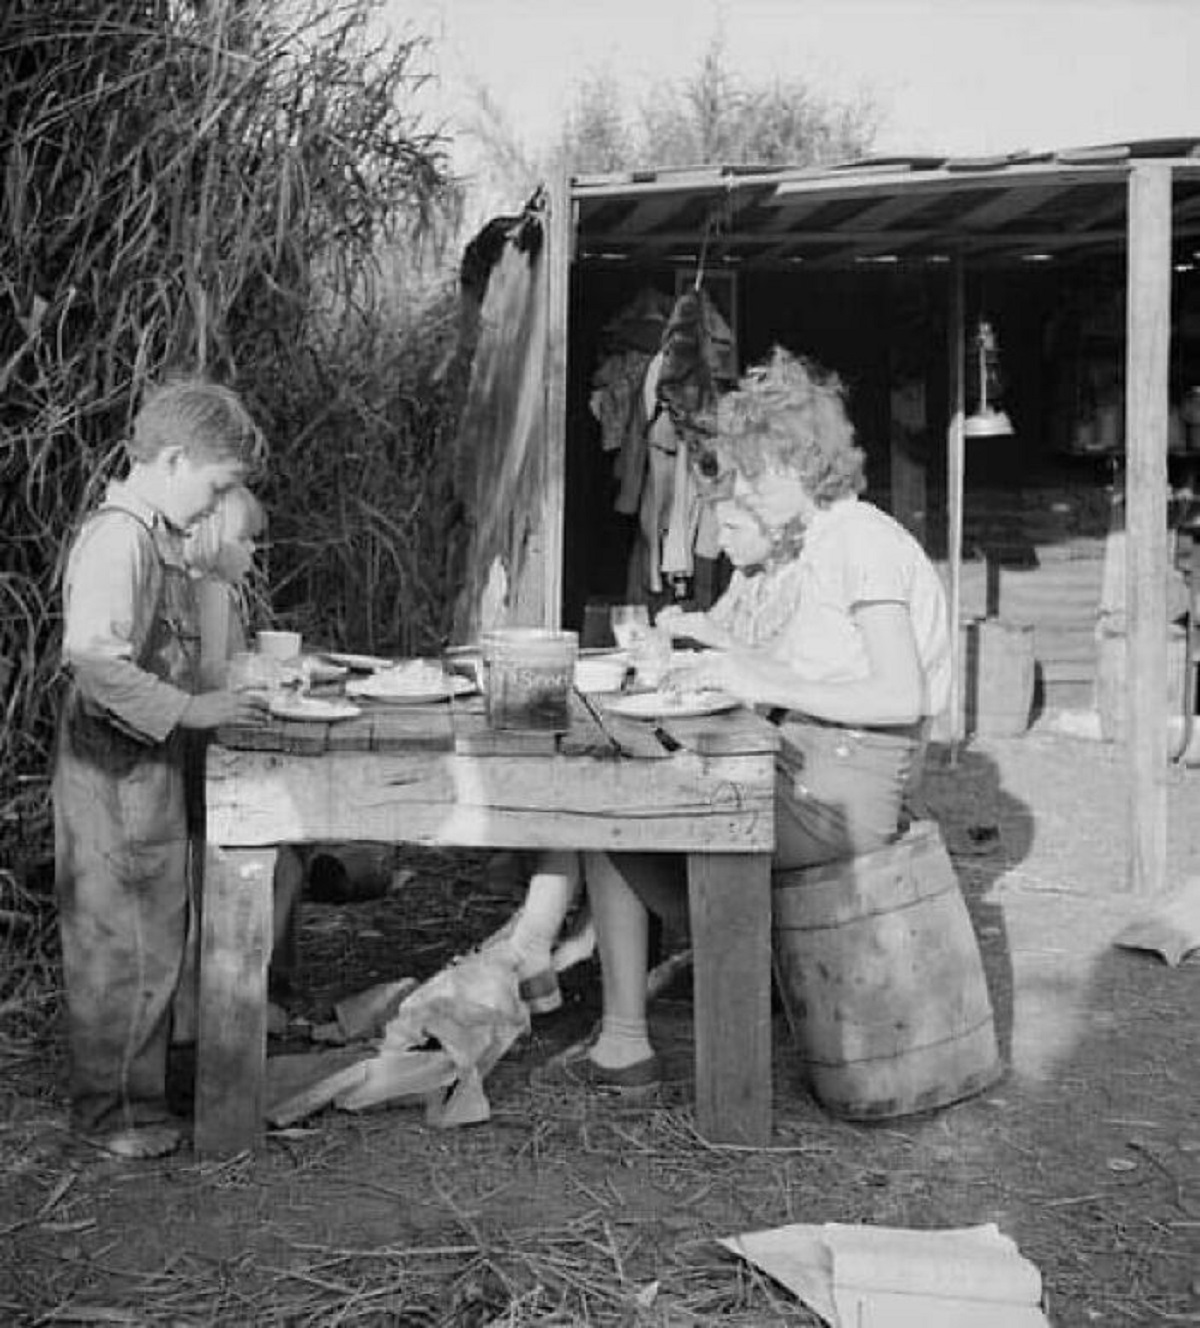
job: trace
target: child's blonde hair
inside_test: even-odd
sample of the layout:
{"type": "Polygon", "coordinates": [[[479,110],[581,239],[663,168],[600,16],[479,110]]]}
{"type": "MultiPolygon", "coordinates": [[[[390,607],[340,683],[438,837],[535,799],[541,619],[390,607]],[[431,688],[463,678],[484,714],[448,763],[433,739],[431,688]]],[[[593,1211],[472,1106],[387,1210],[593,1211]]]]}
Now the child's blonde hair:
{"type": "Polygon", "coordinates": [[[238,395],[230,389],[199,377],[179,377],[147,388],[133,424],[132,437],[127,446],[129,454],[135,461],[150,461],[168,446],[182,446],[188,455],[203,460],[237,459],[252,467],[258,463],[264,451],[262,434],[238,395]]]}
{"type": "Polygon", "coordinates": [[[238,484],[222,493],[213,509],[200,518],[189,530],[185,540],[184,555],[189,567],[200,574],[211,574],[217,570],[221,549],[238,531],[250,538],[258,538],[266,530],[266,515],[261,503],[247,487],[238,484]]]}

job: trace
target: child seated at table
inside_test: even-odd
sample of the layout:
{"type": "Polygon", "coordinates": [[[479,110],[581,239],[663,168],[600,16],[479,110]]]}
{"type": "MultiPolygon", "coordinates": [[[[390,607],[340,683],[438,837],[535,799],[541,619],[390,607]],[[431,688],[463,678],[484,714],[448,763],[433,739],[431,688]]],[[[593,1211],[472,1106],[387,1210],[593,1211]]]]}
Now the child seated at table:
{"type": "MultiPolygon", "coordinates": [[[[947,705],[950,689],[948,612],[941,580],[922,548],[894,519],[862,498],[866,467],[837,377],[777,347],[765,364],[752,368],[718,406],[712,449],[696,458],[698,480],[717,517],[722,547],[735,569],[728,589],[708,613],[666,609],[657,619],[676,639],[685,637],[710,647],[667,679],[682,689],[717,689],[755,707],[780,729],[776,761],[776,870],[791,870],[855,856],[888,844],[900,833],[907,793],[919,769],[932,718],[947,705]]],[[[622,852],[584,855],[588,896],[597,931],[603,989],[601,1030],[572,1063],[571,1078],[604,1091],[651,1092],[661,1081],[661,1062],[650,1042],[645,1010],[649,913],[685,907],[686,865],[678,854],[622,852]]]]}
{"type": "Polygon", "coordinates": [[[516,916],[509,944],[516,960],[520,996],[532,1014],[545,1014],[560,1008],[562,1002],[557,973],[586,955],[594,943],[586,927],[578,934],[559,944],[562,928],[579,894],[582,877],[579,855],[575,852],[546,850],[537,855],[521,909],[516,916]]]}

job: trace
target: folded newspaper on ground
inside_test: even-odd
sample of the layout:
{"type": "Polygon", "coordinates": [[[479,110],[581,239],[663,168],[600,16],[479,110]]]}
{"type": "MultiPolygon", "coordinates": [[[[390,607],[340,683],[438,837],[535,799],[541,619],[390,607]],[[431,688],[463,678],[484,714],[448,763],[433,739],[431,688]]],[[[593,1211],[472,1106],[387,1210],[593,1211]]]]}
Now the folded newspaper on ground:
{"type": "Polygon", "coordinates": [[[1200,946],[1200,876],[1191,876],[1174,892],[1154,902],[1154,907],[1147,912],[1145,901],[1140,901],[1138,913],[1113,940],[1118,947],[1157,952],[1173,968],[1200,946]]]}
{"type": "Polygon", "coordinates": [[[1050,1328],[1041,1306],[1042,1282],[1039,1271],[994,1224],[959,1229],[928,1231],[830,1223],[822,1225],[797,1224],[720,1239],[719,1243],[787,1287],[833,1328],[1050,1328]]]}

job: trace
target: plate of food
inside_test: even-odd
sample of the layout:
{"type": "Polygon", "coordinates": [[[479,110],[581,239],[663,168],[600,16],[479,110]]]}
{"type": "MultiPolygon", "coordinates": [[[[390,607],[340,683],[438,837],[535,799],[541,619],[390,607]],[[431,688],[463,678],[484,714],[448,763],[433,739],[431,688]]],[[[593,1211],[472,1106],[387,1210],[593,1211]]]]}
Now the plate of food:
{"type": "Polygon", "coordinates": [[[344,679],[350,671],[349,666],[333,662],[325,655],[304,655],[301,660],[301,676],[306,675],[310,683],[317,684],[333,683],[344,679]]]}
{"type": "Polygon", "coordinates": [[[282,719],[316,722],[328,722],[353,718],[361,714],[361,708],[340,698],[320,698],[285,692],[271,697],[269,708],[271,714],[282,719]]]}
{"type": "Polygon", "coordinates": [[[369,677],[352,679],[346,685],[346,695],[387,704],[410,705],[445,701],[452,697],[463,696],[477,691],[474,681],[460,675],[446,673],[438,664],[423,659],[405,662],[374,672],[369,677]]]}
{"type": "Polygon", "coordinates": [[[322,651],[320,656],[334,665],[343,667],[353,672],[369,673],[393,667],[397,661],[389,658],[366,654],[322,651]]]}
{"type": "Polygon", "coordinates": [[[716,714],[737,708],[741,703],[739,699],[722,691],[711,689],[677,691],[661,690],[624,695],[604,702],[605,709],[626,717],[649,720],[696,717],[716,714]]]}

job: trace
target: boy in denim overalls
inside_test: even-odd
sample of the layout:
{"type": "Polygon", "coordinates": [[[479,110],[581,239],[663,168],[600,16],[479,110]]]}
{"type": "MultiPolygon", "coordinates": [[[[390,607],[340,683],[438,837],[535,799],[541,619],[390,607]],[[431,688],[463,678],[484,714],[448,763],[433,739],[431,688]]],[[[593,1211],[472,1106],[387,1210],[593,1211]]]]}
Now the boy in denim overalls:
{"type": "Polygon", "coordinates": [[[248,472],[261,451],[261,435],[235,393],[203,380],[185,378],[147,391],[127,445],[130,467],[126,479],[110,484],[101,506],[86,519],[71,549],[65,573],[63,659],[70,680],[61,713],[53,783],[57,890],[69,1029],[71,1122],[81,1134],[118,1156],[159,1156],[174,1149],[181,1137],[166,1108],[165,1085],[171,1004],[182,964],[188,911],[188,823],[185,799],[186,732],[261,719],[262,700],[221,690],[195,696],[198,658],[194,597],[182,557],[182,533],[248,472]]]}

